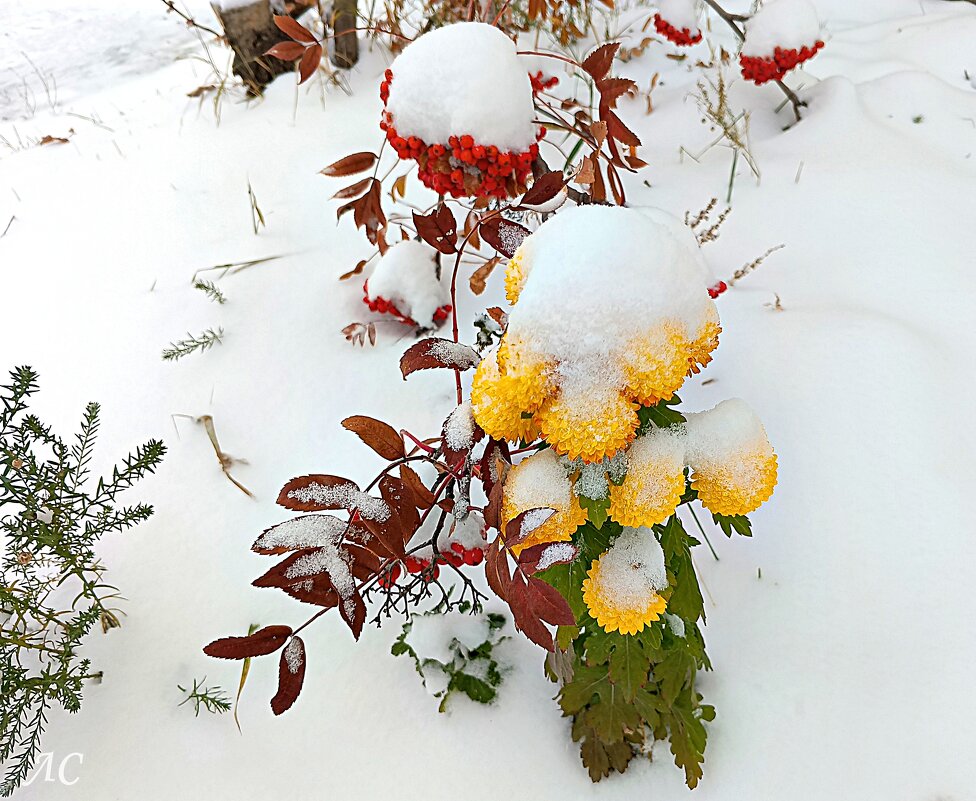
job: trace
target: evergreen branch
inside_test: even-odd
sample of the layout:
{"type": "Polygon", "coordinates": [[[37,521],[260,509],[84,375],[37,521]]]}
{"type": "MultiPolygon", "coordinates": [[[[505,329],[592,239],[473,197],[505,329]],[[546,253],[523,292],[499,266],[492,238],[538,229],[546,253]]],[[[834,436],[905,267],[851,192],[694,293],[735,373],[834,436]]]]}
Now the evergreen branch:
{"type": "Polygon", "coordinates": [[[197,336],[188,333],[188,338],[171,343],[169,347],[163,350],[161,358],[165,361],[175,361],[197,351],[201,352],[210,349],[213,345],[222,342],[223,329],[218,327],[217,331],[209,329],[197,336]]]}
{"type": "Polygon", "coordinates": [[[193,686],[189,690],[177,684],[178,689],[188,696],[177,706],[182,706],[188,703],[193,703],[195,717],[199,715],[201,708],[212,714],[221,714],[230,710],[232,702],[220,686],[209,687],[204,685],[206,677],[200,680],[193,679],[193,686]]]}
{"type": "Polygon", "coordinates": [[[226,297],[213,281],[198,279],[193,284],[194,288],[204,292],[210,300],[221,305],[226,304],[226,297]]]}

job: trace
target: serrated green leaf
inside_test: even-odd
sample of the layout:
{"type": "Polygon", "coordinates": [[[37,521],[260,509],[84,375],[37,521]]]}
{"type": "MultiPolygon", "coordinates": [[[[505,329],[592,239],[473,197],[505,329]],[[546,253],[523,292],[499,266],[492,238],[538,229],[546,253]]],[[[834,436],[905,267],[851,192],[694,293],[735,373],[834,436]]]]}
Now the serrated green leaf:
{"type": "Polygon", "coordinates": [[[484,704],[491,703],[497,695],[495,688],[481,679],[459,671],[452,675],[449,685],[449,690],[457,690],[466,694],[472,700],[484,704]]]}
{"type": "Polygon", "coordinates": [[[634,706],[627,701],[619,688],[607,681],[598,687],[597,692],[599,700],[588,707],[584,713],[585,720],[597,733],[604,743],[611,744],[622,741],[627,732],[641,727],[641,719],[634,706]]]}
{"type": "Polygon", "coordinates": [[[578,498],[580,506],[587,512],[587,518],[596,530],[601,530],[608,517],[608,512],[610,504],[609,497],[597,500],[591,499],[581,495],[578,498]]]}
{"type": "Polygon", "coordinates": [[[713,521],[720,526],[727,537],[731,537],[733,532],[748,537],[752,537],[751,522],[745,515],[728,516],[717,514],[712,514],[713,521]]]}
{"type": "Polygon", "coordinates": [[[683,414],[673,407],[681,403],[677,395],[673,395],[669,400],[662,400],[656,405],[643,407],[638,410],[638,416],[641,424],[637,434],[643,434],[652,427],[665,428],[687,421],[683,414]]]}
{"type": "Polygon", "coordinates": [[[638,690],[647,683],[650,669],[650,661],[634,636],[620,636],[615,644],[609,662],[609,679],[622,693],[625,700],[629,702],[633,700],[638,690]]]}
{"type": "Polygon", "coordinates": [[[565,714],[577,714],[593,700],[603,686],[609,686],[608,673],[606,666],[590,667],[581,664],[576,666],[573,681],[564,685],[559,694],[559,700],[560,706],[565,714]]]}

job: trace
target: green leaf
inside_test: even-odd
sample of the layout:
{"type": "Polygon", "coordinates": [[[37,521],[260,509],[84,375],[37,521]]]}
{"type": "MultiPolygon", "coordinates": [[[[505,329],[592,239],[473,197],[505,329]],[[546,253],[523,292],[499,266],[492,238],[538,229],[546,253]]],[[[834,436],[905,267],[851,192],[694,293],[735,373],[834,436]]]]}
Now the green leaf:
{"type": "Polygon", "coordinates": [[[650,661],[634,636],[620,636],[615,644],[609,663],[609,679],[621,692],[625,700],[629,702],[633,700],[639,690],[647,683],[650,669],[650,661]]]}
{"type": "Polygon", "coordinates": [[[449,686],[449,690],[458,690],[466,694],[472,700],[484,704],[491,703],[497,695],[495,688],[481,679],[462,672],[455,672],[452,676],[449,686]]]}
{"type": "Polygon", "coordinates": [[[559,702],[564,714],[575,715],[592,702],[595,695],[605,686],[609,686],[608,673],[606,666],[589,667],[585,665],[576,665],[573,681],[564,685],[559,694],[559,702]]]}
{"type": "Polygon", "coordinates": [[[581,495],[577,497],[580,505],[587,513],[588,519],[595,529],[600,530],[608,518],[608,512],[610,504],[609,496],[602,499],[594,500],[581,495]]]}
{"type": "Polygon", "coordinates": [[[704,709],[695,709],[699,695],[692,701],[692,692],[688,689],[672,708],[668,723],[670,746],[676,765],[685,771],[686,785],[694,790],[702,776],[702,766],[707,740],[707,733],[699,717],[704,717],[704,709]]]}
{"type": "Polygon", "coordinates": [[[680,405],[680,398],[674,394],[669,400],[662,400],[656,405],[643,407],[638,410],[638,416],[641,424],[638,433],[639,435],[644,433],[652,427],[665,428],[687,421],[684,415],[676,409],[669,407],[680,405]]]}
{"type": "Polygon", "coordinates": [[[733,532],[748,537],[752,537],[751,522],[745,515],[728,516],[717,514],[712,514],[713,521],[720,526],[727,537],[731,537],[733,532]]]}
{"type": "Polygon", "coordinates": [[[598,688],[599,701],[588,707],[584,714],[585,721],[593,727],[602,741],[608,744],[620,742],[628,731],[638,729],[641,725],[641,718],[634,706],[626,700],[622,691],[609,681],[598,688]]]}

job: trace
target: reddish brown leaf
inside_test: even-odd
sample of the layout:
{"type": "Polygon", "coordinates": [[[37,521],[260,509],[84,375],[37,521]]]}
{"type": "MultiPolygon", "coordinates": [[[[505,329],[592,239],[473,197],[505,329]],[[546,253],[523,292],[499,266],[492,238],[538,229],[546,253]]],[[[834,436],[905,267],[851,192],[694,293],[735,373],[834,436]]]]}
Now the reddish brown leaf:
{"type": "Polygon", "coordinates": [[[466,370],[478,364],[482,358],[477,351],[467,345],[442,338],[427,338],[412,345],[401,357],[400,366],[404,380],[410,374],[419,370],[438,368],[447,368],[461,371],[466,370]]]}
{"type": "Polygon", "coordinates": [[[456,253],[457,232],[455,216],[446,205],[442,205],[428,215],[420,215],[413,211],[413,218],[418,235],[428,244],[442,254],[451,254],[456,253]]]}
{"type": "Polygon", "coordinates": [[[471,290],[475,295],[479,295],[483,293],[486,287],[486,281],[501,259],[497,256],[488,260],[474,271],[469,279],[469,286],[471,290]]]}
{"type": "Polygon", "coordinates": [[[496,322],[503,331],[507,329],[508,321],[508,315],[500,307],[494,306],[496,307],[490,307],[486,309],[486,313],[496,322]]]}
{"type": "Polygon", "coordinates": [[[367,536],[367,532],[358,526],[334,516],[328,515],[304,515],[266,529],[252,546],[253,552],[264,555],[277,555],[293,551],[336,543],[346,536],[354,539],[367,536]]]}
{"type": "Polygon", "coordinates": [[[619,43],[608,43],[598,48],[594,51],[582,62],[581,67],[595,79],[598,81],[604,78],[609,72],[615,55],[619,47],[619,43]]]}
{"type": "MultiPolygon", "coordinates": [[[[499,461],[501,461],[503,467],[509,460],[507,442],[491,438],[486,445],[479,464],[479,473],[486,493],[489,497],[489,506],[494,488],[504,476],[499,475],[500,470],[499,461]]],[[[497,527],[493,522],[489,527],[497,527]]]]}
{"type": "Polygon", "coordinates": [[[534,613],[542,620],[552,625],[575,626],[576,622],[575,616],[565,598],[552,586],[540,579],[534,578],[529,578],[527,588],[528,602],[534,613]]]}
{"type": "MultiPolygon", "coordinates": [[[[354,276],[361,274],[368,261],[364,259],[365,260],[360,260],[354,268],[340,276],[339,280],[346,280],[354,276]]],[[[371,344],[375,342],[375,334],[371,336],[371,344]]],[[[345,334],[345,329],[342,330],[345,334]]],[[[358,325],[357,323],[352,325],[358,325]]]]}
{"type": "MultiPolygon", "coordinates": [[[[368,177],[337,191],[330,199],[347,199],[357,197],[367,190],[376,179],[372,177],[368,177]]],[[[365,266],[365,261],[361,262],[365,266]]]]}
{"type": "Polygon", "coordinates": [[[526,548],[521,551],[518,558],[519,565],[526,575],[530,575],[538,571],[554,565],[565,564],[574,561],[580,550],[569,542],[547,542],[526,548]]]}
{"type": "Polygon", "coordinates": [[[274,57],[284,61],[292,61],[296,60],[304,55],[306,51],[305,46],[293,41],[283,41],[273,46],[266,51],[265,55],[274,57]]]}
{"type": "Polygon", "coordinates": [[[297,699],[301,691],[306,671],[306,654],[304,644],[300,637],[294,636],[282,652],[279,663],[279,670],[278,689],[271,701],[271,707],[274,714],[279,715],[288,710],[297,699]]]}
{"type": "Polygon", "coordinates": [[[352,566],[351,571],[354,577],[360,581],[364,581],[374,576],[379,571],[381,564],[380,558],[374,553],[367,549],[354,544],[346,544],[343,549],[350,554],[352,558],[352,566]]]}
{"type": "Polygon", "coordinates": [[[365,622],[366,612],[365,602],[357,591],[354,595],[339,604],[339,611],[342,618],[348,625],[355,639],[358,640],[365,622]]]}
{"type": "Polygon", "coordinates": [[[565,185],[565,180],[561,171],[556,170],[545,174],[536,180],[520,201],[520,206],[536,206],[544,204],[556,197],[565,185]]]}
{"type": "Polygon", "coordinates": [[[400,465],[400,475],[405,487],[410,493],[415,506],[419,509],[426,509],[433,505],[435,501],[435,497],[431,491],[426,487],[418,474],[407,465],[400,465]]]}
{"type": "Polygon", "coordinates": [[[275,625],[263,628],[250,635],[241,637],[229,637],[216,640],[207,645],[203,650],[208,656],[225,659],[242,659],[269,654],[279,649],[285,642],[292,632],[291,626],[275,625]]]}
{"type": "Polygon", "coordinates": [[[524,511],[508,522],[505,528],[504,541],[507,548],[511,548],[520,544],[534,531],[549,519],[556,510],[549,507],[538,507],[524,511]]]}
{"type": "Polygon", "coordinates": [[[386,218],[382,208],[380,182],[376,181],[371,186],[368,192],[357,201],[353,210],[356,227],[365,229],[367,239],[374,245],[380,244],[380,251],[386,249],[382,242],[382,232],[386,224],[386,218]]]}
{"type": "Polygon", "coordinates": [[[479,231],[483,240],[505,256],[511,258],[521,243],[531,232],[521,225],[496,216],[487,220],[480,225],[479,231]]]}
{"type": "Polygon", "coordinates": [[[61,144],[68,143],[69,139],[68,138],[49,135],[45,135],[38,141],[37,145],[61,144]]]}
{"type": "Polygon", "coordinates": [[[349,417],[342,421],[342,426],[356,434],[366,444],[383,458],[392,461],[406,456],[402,437],[392,426],[379,420],[367,416],[357,415],[349,417]]]}
{"type": "Polygon", "coordinates": [[[317,41],[315,35],[290,16],[282,15],[274,15],[273,19],[274,23],[282,32],[296,41],[310,44],[317,41]]]}
{"type": "Polygon", "coordinates": [[[331,475],[313,474],[294,478],[283,487],[277,499],[278,504],[289,509],[306,512],[332,510],[346,508],[343,504],[335,502],[330,496],[336,494],[336,489],[358,490],[358,485],[348,479],[331,475]]]}
{"type": "Polygon", "coordinates": [[[514,626],[530,640],[550,652],[554,651],[554,645],[552,635],[535,612],[531,605],[528,587],[523,581],[520,576],[516,574],[511,583],[508,600],[513,616],[514,626]]]}
{"type": "Polygon", "coordinates": [[[299,84],[303,83],[313,76],[320,64],[323,53],[323,47],[319,44],[314,44],[306,49],[301,59],[299,66],[299,84]]]}
{"type": "Polygon", "coordinates": [[[366,170],[372,167],[377,160],[376,154],[369,152],[358,152],[340,159],[321,170],[320,174],[332,177],[341,177],[355,174],[366,170]]]}
{"type": "Polygon", "coordinates": [[[500,518],[503,495],[503,481],[499,477],[489,491],[489,502],[485,508],[484,515],[486,524],[489,528],[500,529],[500,518]]]}
{"type": "Polygon", "coordinates": [[[512,581],[507,552],[501,550],[497,538],[487,547],[485,561],[485,570],[487,582],[494,593],[503,600],[507,600],[510,586],[512,581]]]}

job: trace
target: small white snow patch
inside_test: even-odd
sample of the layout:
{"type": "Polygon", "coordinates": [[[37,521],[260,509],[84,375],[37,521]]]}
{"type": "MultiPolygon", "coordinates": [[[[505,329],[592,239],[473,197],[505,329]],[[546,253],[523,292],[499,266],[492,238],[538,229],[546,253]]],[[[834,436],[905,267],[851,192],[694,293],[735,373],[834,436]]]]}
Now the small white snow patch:
{"type": "Polygon", "coordinates": [[[576,548],[571,543],[565,542],[549,544],[543,551],[537,564],[536,569],[542,571],[555,564],[571,561],[576,555],[576,548]]]}
{"type": "Polygon", "coordinates": [[[385,501],[360,490],[352,484],[324,485],[317,482],[312,482],[305,486],[289,491],[288,497],[304,503],[316,503],[350,510],[357,509],[362,518],[382,522],[389,518],[390,510],[385,501]]]}
{"type": "Polygon", "coordinates": [[[284,650],[283,655],[288,671],[292,674],[297,674],[304,662],[304,650],[300,641],[297,637],[293,637],[284,650]]]}
{"type": "Polygon", "coordinates": [[[451,451],[462,451],[469,450],[473,445],[475,425],[470,401],[466,401],[461,404],[450,414],[445,423],[444,430],[445,443],[451,451]]]}
{"type": "Polygon", "coordinates": [[[434,327],[434,316],[437,309],[451,302],[449,291],[443,280],[438,280],[436,273],[435,251],[420,241],[408,240],[396,243],[382,256],[368,281],[368,292],[371,299],[382,297],[394,304],[400,313],[412,319],[420,326],[426,328],[434,327]]]}
{"type": "Polygon", "coordinates": [[[624,528],[610,548],[600,559],[600,585],[603,595],[620,606],[636,608],[647,602],[648,595],[668,587],[663,549],[651,528],[641,527],[637,528],[624,528]]]}

